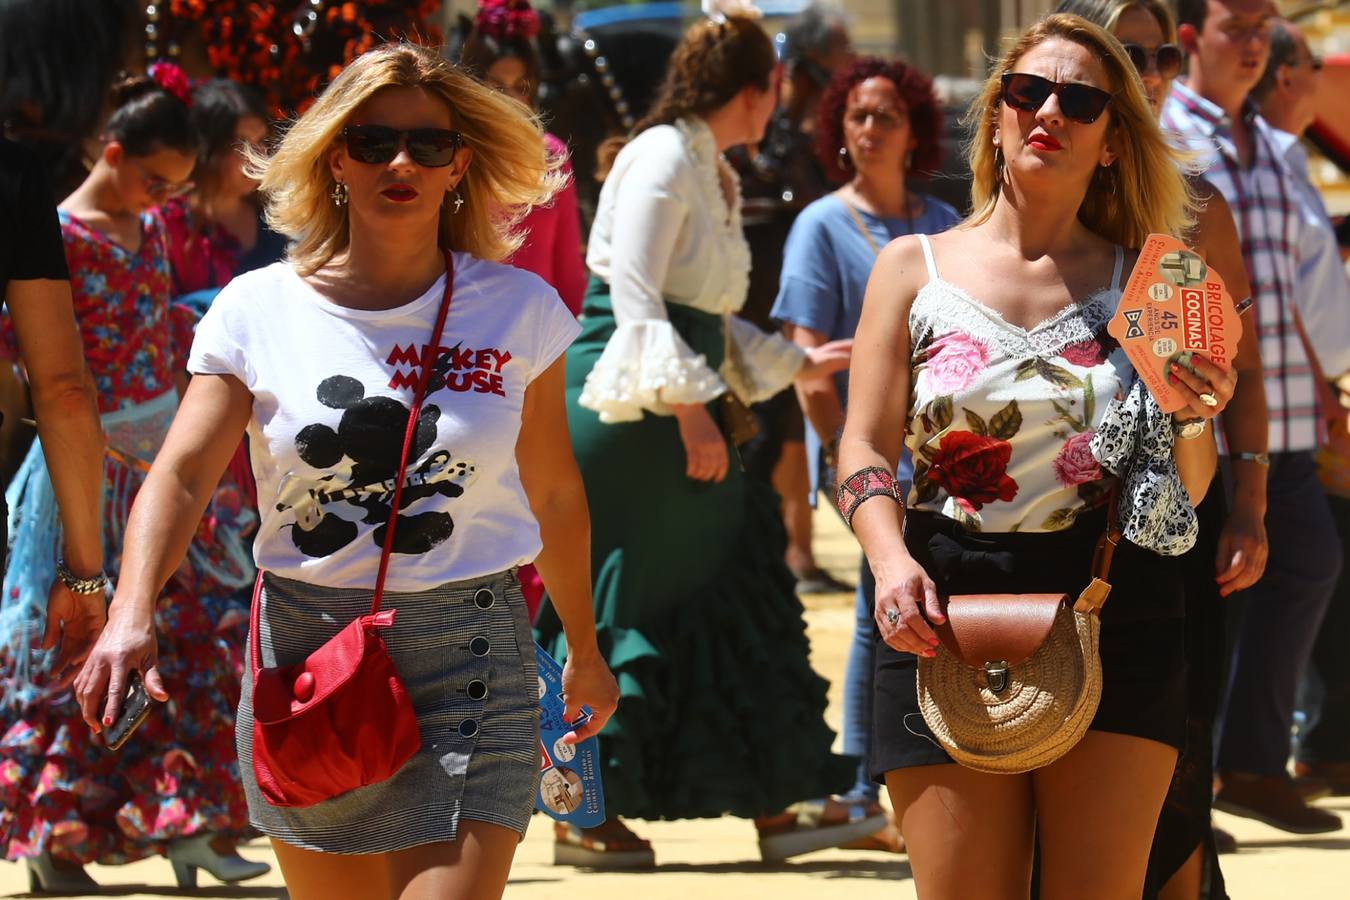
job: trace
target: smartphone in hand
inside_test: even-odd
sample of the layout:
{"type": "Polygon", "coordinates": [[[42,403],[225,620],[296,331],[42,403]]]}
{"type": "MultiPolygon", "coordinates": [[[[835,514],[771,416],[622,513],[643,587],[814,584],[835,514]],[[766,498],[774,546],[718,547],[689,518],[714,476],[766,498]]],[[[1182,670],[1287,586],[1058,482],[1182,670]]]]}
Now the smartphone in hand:
{"type": "Polygon", "coordinates": [[[150,713],[152,701],[148,695],[138,673],[132,672],[129,676],[129,686],[120,709],[118,718],[114,724],[103,733],[106,746],[109,751],[116,751],[128,740],[137,727],[143,723],[150,713]]]}

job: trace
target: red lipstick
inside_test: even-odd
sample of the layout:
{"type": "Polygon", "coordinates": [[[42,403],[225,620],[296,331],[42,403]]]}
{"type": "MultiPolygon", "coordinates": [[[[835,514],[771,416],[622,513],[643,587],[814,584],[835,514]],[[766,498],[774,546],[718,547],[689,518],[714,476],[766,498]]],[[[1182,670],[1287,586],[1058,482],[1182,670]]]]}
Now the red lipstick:
{"type": "Polygon", "coordinates": [[[399,183],[390,186],[382,191],[381,195],[395,202],[402,203],[410,202],[418,197],[418,193],[412,186],[405,184],[399,183]]]}
{"type": "Polygon", "coordinates": [[[1028,140],[1028,145],[1034,149],[1048,152],[1061,150],[1062,146],[1058,141],[1044,132],[1032,134],[1028,140]]]}

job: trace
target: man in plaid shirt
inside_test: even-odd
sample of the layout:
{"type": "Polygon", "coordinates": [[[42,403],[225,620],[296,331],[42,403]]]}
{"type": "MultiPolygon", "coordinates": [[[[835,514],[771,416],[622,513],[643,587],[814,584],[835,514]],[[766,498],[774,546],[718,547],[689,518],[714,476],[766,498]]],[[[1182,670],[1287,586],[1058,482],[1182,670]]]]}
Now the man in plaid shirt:
{"type": "MultiPolygon", "coordinates": [[[[1313,459],[1321,432],[1314,367],[1297,328],[1295,305],[1301,220],[1297,191],[1272,128],[1255,111],[1247,96],[1263,75],[1268,56],[1270,23],[1276,11],[1270,0],[1178,0],[1178,35],[1190,61],[1187,81],[1176,84],[1163,112],[1162,125],[1198,156],[1206,178],[1223,194],[1233,211],[1252,288],[1270,421],[1266,525],[1270,544],[1266,573],[1256,585],[1237,595],[1246,613],[1238,632],[1232,679],[1223,705],[1216,768],[1222,785],[1214,806],[1296,833],[1320,833],[1341,827],[1336,815],[1308,805],[1287,773],[1290,731],[1298,688],[1341,565],[1339,542],[1313,459]]],[[[1231,463],[1262,464],[1261,454],[1234,454],[1231,463]]]]}

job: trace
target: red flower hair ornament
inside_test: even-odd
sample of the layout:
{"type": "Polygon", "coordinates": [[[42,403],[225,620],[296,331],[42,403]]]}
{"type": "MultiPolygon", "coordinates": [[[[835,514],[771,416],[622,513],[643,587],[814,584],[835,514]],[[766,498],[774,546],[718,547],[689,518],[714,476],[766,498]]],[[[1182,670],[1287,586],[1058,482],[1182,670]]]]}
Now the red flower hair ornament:
{"type": "Polygon", "coordinates": [[[160,88],[174,96],[186,105],[190,107],[192,103],[192,95],[190,83],[184,71],[177,64],[162,62],[156,62],[149,67],[148,74],[158,84],[160,88]]]}
{"type": "Polygon", "coordinates": [[[527,0],[479,0],[479,9],[475,22],[475,28],[486,36],[502,40],[529,40],[535,37],[540,29],[540,21],[538,15],[527,0]]]}

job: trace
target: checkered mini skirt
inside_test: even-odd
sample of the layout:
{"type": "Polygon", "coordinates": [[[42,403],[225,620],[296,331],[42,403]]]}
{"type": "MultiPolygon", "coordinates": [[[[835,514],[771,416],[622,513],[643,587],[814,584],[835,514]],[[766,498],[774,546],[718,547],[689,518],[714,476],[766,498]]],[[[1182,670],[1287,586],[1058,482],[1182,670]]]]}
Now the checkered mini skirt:
{"type": "MultiPolygon", "coordinates": [[[[421,750],[391,778],[302,809],[269,806],[256,783],[252,765],[253,718],[251,667],[246,660],[236,731],[240,771],[252,825],[270,837],[304,849],[339,854],[385,853],[437,841],[455,841],[461,818],[491,823],[525,833],[539,783],[538,683],[532,634],[519,584],[513,571],[410,593],[386,593],[382,608],[398,610],[395,625],[380,632],[416,709],[422,742],[421,750]]],[[[260,650],[263,668],[296,664],[370,608],[372,592],[321,587],[265,574],[260,600],[260,650]]]]}

